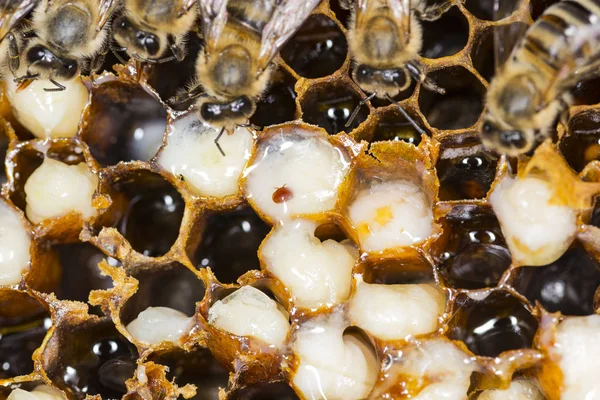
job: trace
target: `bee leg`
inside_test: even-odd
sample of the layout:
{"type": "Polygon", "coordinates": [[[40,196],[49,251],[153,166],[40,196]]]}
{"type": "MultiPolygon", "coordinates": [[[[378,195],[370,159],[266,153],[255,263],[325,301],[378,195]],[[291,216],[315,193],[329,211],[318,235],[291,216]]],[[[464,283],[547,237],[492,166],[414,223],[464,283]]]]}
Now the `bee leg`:
{"type": "Polygon", "coordinates": [[[362,107],[365,104],[376,96],[376,92],[375,92],[370,95],[364,99],[361,100],[357,105],[350,116],[345,125],[347,129],[352,123],[356,117],[359,111],[362,107]]]}
{"type": "Polygon", "coordinates": [[[176,60],[180,62],[183,60],[185,56],[184,49],[176,43],[175,37],[172,35],[170,33],[167,37],[168,44],[176,60]]]}
{"type": "Polygon", "coordinates": [[[422,69],[418,62],[414,61],[411,61],[406,64],[406,66],[410,74],[414,79],[420,83],[427,89],[436,92],[440,94],[445,94],[445,89],[442,88],[436,85],[434,81],[429,78],[424,74],[422,69]]]}
{"type": "Polygon", "coordinates": [[[236,125],[239,127],[246,128],[250,128],[256,131],[259,131],[263,129],[261,127],[254,124],[250,122],[246,122],[248,123],[240,124],[236,125]]]}
{"type": "Polygon", "coordinates": [[[198,85],[190,88],[187,90],[181,90],[177,92],[174,96],[167,100],[167,103],[171,105],[176,105],[184,103],[195,99],[204,95],[202,86],[198,85]]]}
{"type": "Polygon", "coordinates": [[[214,142],[221,154],[225,157],[226,155],[219,143],[218,143],[223,134],[226,128],[222,127],[219,133],[215,139],[214,138],[214,142]]]}
{"type": "Polygon", "coordinates": [[[58,82],[51,78],[48,80],[57,87],[53,88],[44,88],[43,90],[46,92],[58,92],[66,90],[66,87],[58,82]]]}
{"type": "Polygon", "coordinates": [[[104,62],[106,54],[99,54],[91,60],[89,73],[92,78],[92,82],[94,80],[93,75],[97,73],[101,68],[104,62]]]}
{"type": "Polygon", "coordinates": [[[439,3],[429,6],[426,5],[426,2],[421,2],[422,6],[415,10],[417,15],[419,19],[427,21],[434,21],[438,19],[447,11],[456,4],[464,2],[462,0],[445,0],[439,3]]]}
{"type": "Polygon", "coordinates": [[[8,45],[9,59],[9,68],[15,77],[20,65],[20,53],[18,43],[15,36],[12,32],[7,35],[9,41],[8,45]]]}

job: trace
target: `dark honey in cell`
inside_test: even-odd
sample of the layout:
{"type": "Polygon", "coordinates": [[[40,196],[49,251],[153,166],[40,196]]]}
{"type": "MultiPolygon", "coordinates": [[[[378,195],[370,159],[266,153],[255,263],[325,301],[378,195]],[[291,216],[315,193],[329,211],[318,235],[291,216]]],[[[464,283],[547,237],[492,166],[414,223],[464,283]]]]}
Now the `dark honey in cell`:
{"type": "Polygon", "coordinates": [[[562,137],[559,147],[561,152],[569,164],[575,171],[580,172],[583,170],[586,165],[592,161],[600,160],[600,124],[598,124],[596,128],[596,132],[583,134],[576,133],[562,137]]]}
{"type": "Polygon", "coordinates": [[[489,154],[480,152],[471,155],[452,158],[443,158],[439,160],[436,167],[440,183],[440,200],[480,199],[485,197],[490,188],[495,176],[497,162],[497,158],[489,154]]]}
{"type": "Polygon", "coordinates": [[[194,384],[198,389],[194,400],[213,400],[218,399],[219,389],[227,386],[229,371],[217,361],[213,355],[206,349],[199,349],[191,352],[175,351],[151,357],[151,360],[157,363],[168,367],[167,374],[167,378],[170,380],[174,379],[180,387],[187,384],[194,384]]]}
{"type": "Polygon", "coordinates": [[[256,110],[250,120],[250,122],[260,127],[277,124],[293,120],[295,119],[296,109],[296,102],[295,104],[296,95],[294,88],[295,80],[287,73],[280,69],[273,74],[273,79],[266,93],[258,100],[256,110]]]}
{"type": "Polygon", "coordinates": [[[111,288],[113,285],[112,279],[108,276],[103,275],[97,265],[103,260],[106,259],[109,265],[116,266],[121,264],[115,259],[104,255],[99,249],[88,243],[76,243],[56,246],[55,247],[59,254],[62,270],[61,285],[60,289],[56,294],[59,299],[73,300],[78,301],[87,302],[91,291],[96,290],[111,288]]]}
{"type": "Polygon", "coordinates": [[[514,285],[517,290],[528,298],[534,305],[537,300],[549,312],[560,312],[564,315],[590,315],[594,313],[594,295],[600,284],[600,264],[581,247],[577,246],[570,249],[556,261],[546,266],[519,268],[517,277],[514,285]]]}
{"type": "Polygon", "coordinates": [[[446,220],[449,226],[445,229],[449,239],[442,252],[436,255],[439,270],[446,283],[455,288],[468,289],[477,289],[495,286],[510,265],[511,258],[497,220],[492,214],[467,214],[456,217],[449,216],[446,220]]]}
{"type": "Polygon", "coordinates": [[[317,78],[329,75],[341,68],[348,52],[348,45],[344,35],[334,21],[322,15],[313,15],[307,20],[286,45],[282,49],[280,53],[282,57],[291,68],[299,75],[306,78],[317,78]]]}
{"type": "Polygon", "coordinates": [[[87,342],[85,346],[79,345],[77,357],[69,362],[62,370],[62,380],[73,392],[76,398],[81,399],[88,395],[101,395],[103,399],[120,399],[126,392],[125,381],[133,376],[136,366],[137,353],[134,346],[122,337],[116,335],[112,337],[105,337],[91,342],[87,342]]]}
{"type": "Polygon", "coordinates": [[[133,249],[149,257],[157,257],[162,256],[168,252],[178,237],[185,206],[184,202],[180,194],[173,188],[169,186],[160,189],[148,190],[136,196],[132,197],[124,214],[118,226],[120,231],[130,243],[133,249]]]}
{"type": "Polygon", "coordinates": [[[34,371],[34,367],[32,357],[33,353],[42,343],[47,331],[52,323],[49,317],[37,319],[33,321],[16,326],[0,326],[0,379],[5,379],[28,374],[34,371]]]}
{"type": "Polygon", "coordinates": [[[257,216],[252,209],[247,207],[228,213],[212,215],[208,219],[202,235],[202,241],[195,258],[200,269],[209,266],[221,282],[232,283],[240,276],[249,270],[260,269],[257,251],[262,241],[270,231],[270,227],[257,216]]]}
{"type": "Polygon", "coordinates": [[[421,141],[421,136],[410,123],[403,121],[397,121],[393,122],[389,121],[382,121],[377,125],[372,142],[383,141],[401,141],[418,146],[421,141]]]}
{"type": "Polygon", "coordinates": [[[525,348],[530,348],[537,328],[537,321],[519,300],[507,293],[493,292],[483,300],[477,301],[473,300],[466,296],[461,296],[456,300],[454,315],[449,324],[449,337],[454,340],[462,340],[471,352],[481,356],[495,357],[504,351],[525,348]]]}

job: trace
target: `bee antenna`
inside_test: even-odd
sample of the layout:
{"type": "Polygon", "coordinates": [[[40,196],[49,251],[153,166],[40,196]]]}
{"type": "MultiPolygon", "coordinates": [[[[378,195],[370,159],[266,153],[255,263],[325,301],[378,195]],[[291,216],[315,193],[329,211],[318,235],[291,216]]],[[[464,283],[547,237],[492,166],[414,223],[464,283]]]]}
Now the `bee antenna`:
{"type": "Polygon", "coordinates": [[[219,141],[225,131],[225,127],[222,127],[219,133],[215,139],[214,138],[214,142],[222,156],[225,157],[226,155],[221,146],[219,143],[219,141]]]}
{"type": "Polygon", "coordinates": [[[391,97],[388,95],[386,95],[386,99],[390,101],[391,103],[396,105],[402,114],[405,118],[415,129],[418,133],[422,135],[427,133],[416,123],[416,122],[403,108],[398,101],[396,101],[391,97]]]}
{"type": "Polygon", "coordinates": [[[357,105],[353,111],[345,125],[347,129],[352,123],[353,122],[362,106],[372,99],[376,96],[376,92],[374,92],[364,99],[361,100],[357,105]]]}
{"type": "Polygon", "coordinates": [[[182,104],[188,101],[193,100],[199,97],[206,96],[206,93],[202,91],[202,88],[198,86],[185,90],[187,89],[179,89],[174,96],[167,100],[167,103],[171,105],[177,105],[182,104]]]}

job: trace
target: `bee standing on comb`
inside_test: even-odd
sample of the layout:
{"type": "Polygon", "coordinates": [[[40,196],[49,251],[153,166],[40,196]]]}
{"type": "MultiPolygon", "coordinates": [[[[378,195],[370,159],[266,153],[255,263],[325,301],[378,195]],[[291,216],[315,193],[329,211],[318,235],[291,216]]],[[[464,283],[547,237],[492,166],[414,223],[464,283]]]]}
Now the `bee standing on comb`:
{"type": "MultiPolygon", "coordinates": [[[[538,142],[551,135],[559,117],[566,124],[568,106],[574,102],[571,93],[577,83],[600,75],[600,0],[564,0],[550,7],[542,15],[521,37],[515,39],[517,30],[498,29],[494,30],[497,73],[491,82],[487,93],[486,110],[483,116],[481,139],[485,146],[500,153],[516,156],[529,152],[538,142]],[[517,42],[516,46],[510,52],[510,44],[517,42]]],[[[496,10],[502,9],[503,0],[497,0],[496,10]]]]}
{"type": "Polygon", "coordinates": [[[179,61],[183,60],[185,53],[184,45],[186,35],[191,29],[197,17],[197,0],[124,0],[124,13],[115,19],[113,25],[113,37],[120,47],[115,49],[115,55],[120,58],[117,51],[125,51],[131,57],[139,62],[156,63],[171,61],[175,59],[179,61]]]}
{"type": "MultiPolygon", "coordinates": [[[[419,82],[424,88],[444,94],[444,90],[426,77],[418,60],[422,44],[422,31],[418,18],[425,20],[436,20],[454,3],[447,0],[429,9],[422,0],[347,0],[341,3],[346,8],[352,10],[352,16],[348,33],[348,42],[355,66],[352,75],[355,82],[370,95],[359,104],[350,117],[346,126],[350,125],[361,106],[374,97],[385,99],[395,103],[394,97],[409,87],[412,80],[419,82]]],[[[400,106],[400,110],[404,116],[420,133],[425,133],[400,106]]]]}
{"type": "Polygon", "coordinates": [[[271,72],[271,62],[280,49],[297,30],[321,0],[251,0],[247,1],[199,0],[202,19],[202,31],[205,41],[203,50],[198,58],[196,66],[196,79],[181,96],[184,101],[197,97],[196,107],[202,120],[211,125],[223,128],[215,142],[221,153],[226,154],[217,142],[225,131],[232,133],[237,126],[246,125],[256,109],[256,101],[267,88],[271,72]]]}
{"type": "Polygon", "coordinates": [[[80,0],[76,2],[69,0],[42,0],[34,9],[29,32],[22,32],[16,35],[9,48],[10,59],[9,66],[17,81],[24,86],[37,79],[50,81],[46,91],[63,91],[67,87],[59,81],[68,81],[77,76],[86,67],[94,73],[101,65],[109,39],[107,23],[117,4],[117,0],[80,0]]]}

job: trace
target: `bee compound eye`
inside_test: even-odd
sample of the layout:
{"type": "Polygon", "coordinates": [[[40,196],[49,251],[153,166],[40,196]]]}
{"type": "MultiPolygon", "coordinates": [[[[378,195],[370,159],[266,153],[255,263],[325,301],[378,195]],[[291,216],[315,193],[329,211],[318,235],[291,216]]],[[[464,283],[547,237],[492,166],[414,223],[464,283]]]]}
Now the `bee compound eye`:
{"type": "Polygon", "coordinates": [[[142,38],[143,44],[143,45],[149,55],[154,56],[158,54],[159,48],[159,43],[158,39],[155,35],[146,33],[143,39],[142,38]]]}

